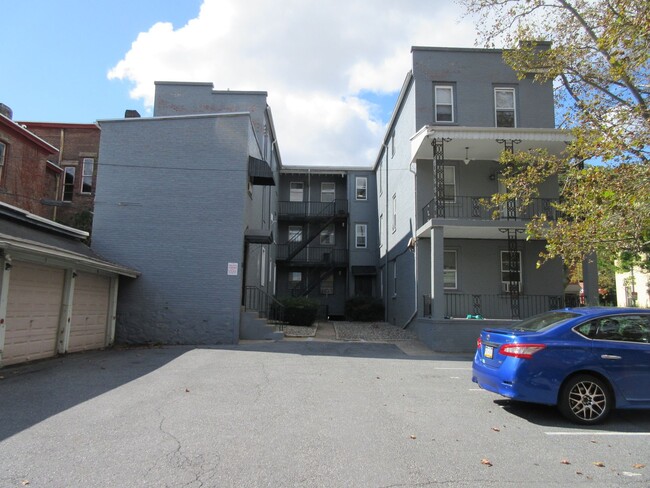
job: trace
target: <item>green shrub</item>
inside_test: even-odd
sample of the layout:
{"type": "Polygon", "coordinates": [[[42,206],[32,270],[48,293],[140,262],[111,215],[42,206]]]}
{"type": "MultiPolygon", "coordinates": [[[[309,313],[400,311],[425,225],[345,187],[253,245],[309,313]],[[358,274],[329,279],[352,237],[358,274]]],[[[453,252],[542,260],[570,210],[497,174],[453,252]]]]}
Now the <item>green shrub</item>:
{"type": "Polygon", "coordinates": [[[310,326],[315,322],[319,305],[319,303],[308,298],[299,297],[281,299],[280,301],[284,307],[284,320],[291,325],[304,326],[310,326]]]}
{"type": "Polygon", "coordinates": [[[382,301],[367,297],[357,297],[346,300],[345,311],[346,318],[351,321],[380,321],[384,320],[384,307],[382,301]]]}

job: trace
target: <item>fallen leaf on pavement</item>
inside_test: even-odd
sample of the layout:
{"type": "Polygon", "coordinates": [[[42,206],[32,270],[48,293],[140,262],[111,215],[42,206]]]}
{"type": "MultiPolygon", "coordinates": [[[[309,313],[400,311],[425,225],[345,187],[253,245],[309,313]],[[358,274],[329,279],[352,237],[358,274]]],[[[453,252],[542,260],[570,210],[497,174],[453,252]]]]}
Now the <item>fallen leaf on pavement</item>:
{"type": "Polygon", "coordinates": [[[600,461],[592,463],[597,467],[605,467],[605,463],[600,461]]]}
{"type": "Polygon", "coordinates": [[[189,392],[191,391],[187,388],[186,387],[185,392],[189,392]]]}
{"type": "Polygon", "coordinates": [[[644,464],[635,464],[631,466],[635,469],[641,469],[646,467],[646,465],[644,464]]]}
{"type": "Polygon", "coordinates": [[[29,480],[23,480],[22,479],[21,483],[24,487],[25,486],[30,484],[29,480]]]}
{"type": "Polygon", "coordinates": [[[500,432],[500,429],[496,427],[492,427],[492,431],[499,432],[500,432]]]}
{"type": "Polygon", "coordinates": [[[572,464],[566,459],[562,459],[564,460],[561,460],[561,464],[568,465],[572,464]]]}
{"type": "Polygon", "coordinates": [[[485,458],[481,460],[481,464],[485,465],[489,467],[492,467],[493,465],[490,461],[490,460],[485,458]]]}
{"type": "Polygon", "coordinates": [[[416,435],[413,434],[411,435],[410,436],[411,439],[416,439],[416,435]]]}

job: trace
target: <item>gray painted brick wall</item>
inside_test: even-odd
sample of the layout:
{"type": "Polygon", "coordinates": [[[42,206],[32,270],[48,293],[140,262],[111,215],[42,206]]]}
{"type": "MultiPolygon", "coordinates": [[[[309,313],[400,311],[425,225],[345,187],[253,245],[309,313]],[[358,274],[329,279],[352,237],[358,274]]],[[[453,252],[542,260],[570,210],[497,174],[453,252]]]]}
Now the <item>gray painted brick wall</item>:
{"type": "Polygon", "coordinates": [[[92,247],[107,258],[134,267],[142,272],[140,278],[121,282],[116,337],[119,342],[207,344],[237,342],[242,286],[242,270],[235,276],[227,276],[228,263],[242,264],[245,197],[247,198],[247,164],[249,143],[252,133],[250,118],[246,115],[152,119],[133,119],[101,122],[102,132],[100,151],[102,164],[99,168],[92,247]]]}

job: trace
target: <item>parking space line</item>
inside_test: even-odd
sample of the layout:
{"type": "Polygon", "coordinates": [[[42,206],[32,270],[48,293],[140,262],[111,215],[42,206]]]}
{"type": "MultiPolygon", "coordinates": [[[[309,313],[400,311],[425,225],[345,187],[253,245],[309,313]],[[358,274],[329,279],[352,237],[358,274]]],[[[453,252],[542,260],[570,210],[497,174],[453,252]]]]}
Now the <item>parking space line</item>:
{"type": "Polygon", "coordinates": [[[579,436],[650,436],[650,432],[615,432],[609,431],[595,432],[591,431],[585,432],[568,432],[557,431],[553,432],[545,432],[546,435],[579,436]]]}

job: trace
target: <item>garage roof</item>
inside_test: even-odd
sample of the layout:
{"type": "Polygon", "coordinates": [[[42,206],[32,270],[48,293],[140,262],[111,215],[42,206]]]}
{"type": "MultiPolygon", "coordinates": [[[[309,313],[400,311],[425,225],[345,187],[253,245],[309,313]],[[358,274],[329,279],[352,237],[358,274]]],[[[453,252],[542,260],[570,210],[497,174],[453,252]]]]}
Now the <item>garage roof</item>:
{"type": "Polygon", "coordinates": [[[65,226],[32,214],[19,208],[0,202],[0,247],[5,254],[47,258],[49,262],[53,262],[108,272],[135,278],[140,274],[137,270],[108,261],[93,251],[83,240],[89,233],[65,226]]]}

